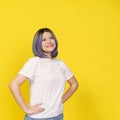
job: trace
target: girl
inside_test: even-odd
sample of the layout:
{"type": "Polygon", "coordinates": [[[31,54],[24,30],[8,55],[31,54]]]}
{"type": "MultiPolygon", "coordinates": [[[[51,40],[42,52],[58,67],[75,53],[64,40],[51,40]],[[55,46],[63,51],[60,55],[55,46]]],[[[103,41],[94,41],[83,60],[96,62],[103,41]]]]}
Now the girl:
{"type": "Polygon", "coordinates": [[[12,93],[15,99],[19,105],[25,113],[25,120],[63,120],[63,104],[71,97],[78,87],[78,83],[73,74],[63,61],[55,58],[58,54],[58,45],[57,40],[53,32],[53,31],[48,28],[42,28],[36,32],[33,42],[33,52],[35,56],[29,59],[18,73],[18,75],[11,81],[9,86],[12,93]],[[31,104],[27,105],[21,93],[20,89],[20,85],[24,83],[27,79],[29,80],[30,84],[30,103],[31,104]],[[65,93],[63,94],[66,82],[67,81],[68,82],[70,86],[69,87],[65,93]]]}

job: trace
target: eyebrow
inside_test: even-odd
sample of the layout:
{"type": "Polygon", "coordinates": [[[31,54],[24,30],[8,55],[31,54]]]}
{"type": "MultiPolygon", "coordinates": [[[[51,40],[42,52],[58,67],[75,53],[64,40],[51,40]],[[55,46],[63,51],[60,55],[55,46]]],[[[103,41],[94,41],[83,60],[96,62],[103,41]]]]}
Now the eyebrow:
{"type": "MultiPolygon", "coordinates": [[[[50,34],[49,38],[53,37],[52,38],[55,36],[51,35],[50,34]]],[[[47,39],[43,37],[42,37],[42,39],[47,39]]]]}

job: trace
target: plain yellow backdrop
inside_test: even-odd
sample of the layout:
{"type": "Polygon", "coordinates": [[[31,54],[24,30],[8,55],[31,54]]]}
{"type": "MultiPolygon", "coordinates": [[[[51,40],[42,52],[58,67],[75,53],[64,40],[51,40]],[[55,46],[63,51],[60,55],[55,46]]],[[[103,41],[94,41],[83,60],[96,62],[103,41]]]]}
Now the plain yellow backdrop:
{"type": "MultiPolygon", "coordinates": [[[[80,85],[77,91],[65,104],[64,116],[64,120],[120,120],[120,2],[117,0],[97,0],[99,1],[93,0],[41,0],[3,0],[5,1],[0,0],[0,120],[23,120],[24,113],[16,103],[11,94],[9,88],[9,82],[13,79],[24,64],[28,59],[28,58],[33,57],[32,48],[32,43],[33,37],[35,33],[39,28],[46,27],[51,28],[55,33],[57,37],[59,45],[59,53],[58,58],[64,60],[74,74],[78,81],[80,85]]],[[[22,92],[27,102],[29,101],[29,85],[27,81],[21,87],[22,92]]]]}

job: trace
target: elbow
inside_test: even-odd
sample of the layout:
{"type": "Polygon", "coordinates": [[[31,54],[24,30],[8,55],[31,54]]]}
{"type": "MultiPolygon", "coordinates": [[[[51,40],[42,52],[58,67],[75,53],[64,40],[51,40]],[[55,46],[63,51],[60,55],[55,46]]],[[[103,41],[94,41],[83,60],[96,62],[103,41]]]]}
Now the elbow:
{"type": "Polygon", "coordinates": [[[76,87],[77,90],[79,86],[79,85],[78,81],[75,85],[76,87]]]}
{"type": "Polygon", "coordinates": [[[13,86],[13,85],[14,84],[12,80],[9,84],[9,89],[12,90],[13,86]]]}
{"type": "Polygon", "coordinates": [[[72,85],[75,90],[77,90],[79,86],[79,83],[77,82],[72,85]]]}
{"type": "Polygon", "coordinates": [[[9,89],[12,90],[17,86],[19,85],[17,84],[14,80],[10,82],[9,85],[9,89]]]}

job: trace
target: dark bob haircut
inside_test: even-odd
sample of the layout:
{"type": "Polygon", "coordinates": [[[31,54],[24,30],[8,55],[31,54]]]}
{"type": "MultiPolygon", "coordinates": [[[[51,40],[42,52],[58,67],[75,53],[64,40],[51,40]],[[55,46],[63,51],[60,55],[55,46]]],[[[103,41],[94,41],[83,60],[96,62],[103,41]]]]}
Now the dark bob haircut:
{"type": "Polygon", "coordinates": [[[55,58],[58,54],[58,43],[56,38],[55,35],[51,29],[47,28],[41,28],[43,29],[39,29],[36,33],[33,40],[33,45],[32,46],[33,52],[35,56],[38,56],[42,58],[46,58],[48,56],[45,55],[43,50],[42,49],[42,37],[44,32],[50,32],[52,36],[55,41],[56,46],[54,50],[53,50],[51,54],[52,58],[55,58]]]}

